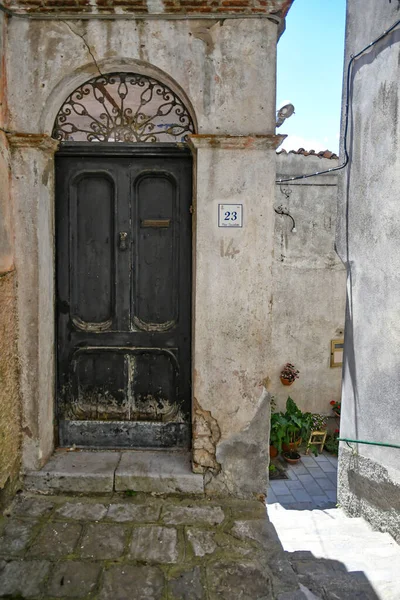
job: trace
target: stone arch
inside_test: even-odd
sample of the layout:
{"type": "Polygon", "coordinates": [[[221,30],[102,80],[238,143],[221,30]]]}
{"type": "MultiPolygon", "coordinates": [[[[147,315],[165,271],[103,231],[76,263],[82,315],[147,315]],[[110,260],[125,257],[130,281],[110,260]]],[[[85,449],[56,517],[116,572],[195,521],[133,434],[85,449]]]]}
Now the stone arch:
{"type": "MultiPolygon", "coordinates": [[[[187,133],[197,133],[197,121],[192,103],[183,89],[173,78],[157,67],[143,61],[129,58],[119,58],[117,59],[106,59],[97,63],[98,68],[94,67],[93,63],[87,64],[64,78],[57,84],[50,94],[41,114],[40,123],[41,131],[52,137],[56,119],[62,106],[73,93],[87,83],[103,76],[109,78],[111,74],[131,74],[144,79],[152,80],[159,84],[160,88],[167,89],[177,101],[177,105],[184,107],[192,127],[187,133]]],[[[176,136],[170,136],[172,139],[161,141],[182,141],[176,136]]]]}

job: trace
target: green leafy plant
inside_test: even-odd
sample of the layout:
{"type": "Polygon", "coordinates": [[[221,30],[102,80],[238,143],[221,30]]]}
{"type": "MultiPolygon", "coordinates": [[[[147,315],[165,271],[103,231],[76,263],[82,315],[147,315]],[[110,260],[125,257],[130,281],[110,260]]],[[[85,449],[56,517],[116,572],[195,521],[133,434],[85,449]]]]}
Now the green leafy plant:
{"type": "Polygon", "coordinates": [[[284,443],[286,435],[286,431],[287,421],[284,416],[283,412],[271,413],[270,439],[270,444],[274,446],[280,454],[282,451],[282,443],[284,443]]]}
{"type": "Polygon", "coordinates": [[[291,397],[288,397],[286,404],[286,412],[283,414],[287,422],[285,440],[286,443],[295,443],[298,439],[307,437],[311,429],[312,414],[308,412],[304,413],[299,409],[297,405],[291,397]]]}
{"type": "Polygon", "coordinates": [[[280,375],[281,378],[290,381],[288,382],[293,382],[294,380],[299,378],[299,370],[296,369],[294,365],[290,363],[286,363],[281,372],[280,375]]]}
{"type": "Polygon", "coordinates": [[[277,471],[277,469],[275,465],[274,464],[270,464],[269,467],[269,473],[272,474],[276,473],[277,471]]]}
{"type": "Polygon", "coordinates": [[[338,454],[339,447],[339,443],[338,439],[340,434],[338,429],[336,429],[333,434],[327,436],[324,447],[327,451],[333,454],[338,454]]]}
{"type": "Polygon", "coordinates": [[[312,414],[308,412],[304,413],[300,410],[292,398],[288,397],[286,404],[286,412],[280,412],[272,413],[271,418],[270,444],[277,448],[278,452],[281,453],[283,444],[295,443],[301,438],[305,439],[311,430],[312,426],[312,414]]]}

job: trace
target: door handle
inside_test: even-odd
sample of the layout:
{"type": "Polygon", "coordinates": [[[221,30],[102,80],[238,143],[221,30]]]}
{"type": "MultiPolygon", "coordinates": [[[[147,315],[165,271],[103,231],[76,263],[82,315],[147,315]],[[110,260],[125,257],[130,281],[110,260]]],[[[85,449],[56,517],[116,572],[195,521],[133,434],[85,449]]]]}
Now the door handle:
{"type": "Polygon", "coordinates": [[[119,249],[122,251],[127,249],[128,245],[127,241],[128,235],[128,233],[126,232],[119,232],[119,249]]]}

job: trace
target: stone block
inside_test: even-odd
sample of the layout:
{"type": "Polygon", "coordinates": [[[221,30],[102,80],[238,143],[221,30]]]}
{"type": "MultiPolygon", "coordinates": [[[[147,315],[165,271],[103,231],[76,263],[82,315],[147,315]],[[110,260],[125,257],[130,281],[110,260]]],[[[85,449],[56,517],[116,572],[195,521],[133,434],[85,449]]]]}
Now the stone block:
{"type": "Polygon", "coordinates": [[[3,570],[0,573],[0,597],[7,597],[28,598],[41,596],[42,581],[46,578],[50,568],[50,563],[46,561],[11,561],[5,565],[3,570]]]}
{"type": "Polygon", "coordinates": [[[52,523],[46,523],[39,535],[29,550],[29,556],[47,558],[52,559],[61,557],[65,555],[71,554],[74,550],[82,530],[81,525],[73,523],[66,523],[54,522],[52,523]]]}
{"type": "Polygon", "coordinates": [[[87,503],[77,502],[68,502],[57,509],[55,513],[58,518],[66,518],[75,520],[90,521],[100,521],[107,513],[107,507],[103,504],[85,502],[87,503]]]}
{"type": "Polygon", "coordinates": [[[27,497],[17,498],[13,504],[11,511],[13,515],[25,517],[41,517],[47,514],[49,514],[54,506],[54,503],[46,499],[36,496],[34,497],[27,497]]]}
{"type": "Polygon", "coordinates": [[[231,600],[238,597],[242,600],[272,600],[273,596],[271,588],[271,582],[270,577],[266,570],[256,563],[250,562],[237,562],[233,563],[222,561],[207,567],[207,573],[209,585],[210,600],[231,600]]]}
{"type": "Polygon", "coordinates": [[[99,600],[125,600],[129,599],[142,600],[160,600],[163,598],[164,586],[164,577],[160,569],[155,567],[141,566],[135,566],[124,564],[110,567],[104,574],[101,590],[98,596],[99,600]]]}
{"type": "Polygon", "coordinates": [[[120,525],[102,523],[100,524],[89,524],[80,546],[80,555],[84,558],[92,558],[98,560],[104,560],[117,559],[123,554],[125,546],[126,532],[125,528],[120,525]]]}
{"type": "Polygon", "coordinates": [[[130,548],[129,557],[135,560],[159,563],[176,563],[178,560],[177,533],[175,529],[155,526],[149,526],[145,527],[138,527],[134,529],[130,548]]]}
{"type": "Polygon", "coordinates": [[[33,529],[36,524],[35,521],[27,522],[13,519],[6,521],[0,540],[0,555],[15,556],[21,554],[24,550],[33,534],[33,529]]]}
{"type": "Polygon", "coordinates": [[[219,525],[224,520],[225,516],[221,507],[195,506],[190,507],[184,506],[171,506],[164,509],[162,516],[164,523],[169,524],[174,524],[178,525],[185,524],[198,524],[219,525]]]}
{"type": "Polygon", "coordinates": [[[25,489],[32,491],[50,492],[57,491],[79,493],[95,493],[112,492],[114,484],[114,473],[120,458],[120,454],[116,452],[95,452],[84,451],[80,452],[64,452],[56,453],[40,471],[28,471],[24,477],[25,489]]]}
{"type": "Polygon", "coordinates": [[[97,583],[101,569],[101,566],[95,563],[85,563],[72,561],[58,563],[50,578],[47,588],[47,595],[58,598],[60,597],[67,598],[83,598],[93,591],[97,583]]]}
{"type": "Polygon", "coordinates": [[[122,453],[121,461],[115,473],[115,491],[121,491],[132,490],[153,493],[181,493],[204,494],[203,476],[192,472],[190,456],[188,453],[159,452],[144,451],[144,452],[135,451],[127,453],[122,453]]]}
{"type": "Polygon", "coordinates": [[[128,521],[142,523],[159,521],[161,507],[155,504],[145,505],[138,505],[131,503],[127,503],[123,504],[110,504],[108,509],[106,519],[117,522],[126,522],[128,521]]]}
{"type": "Polygon", "coordinates": [[[249,539],[258,542],[263,548],[274,548],[280,552],[281,547],[277,533],[273,525],[266,519],[262,520],[251,520],[235,521],[232,528],[232,535],[237,538],[243,540],[249,539]]]}
{"type": "Polygon", "coordinates": [[[217,547],[217,545],[214,540],[214,532],[207,530],[200,529],[196,528],[191,528],[186,531],[186,536],[195,556],[203,557],[207,554],[212,554],[217,547]]]}
{"type": "Polygon", "coordinates": [[[171,600],[206,600],[207,594],[201,580],[201,574],[199,566],[182,573],[177,577],[169,581],[168,584],[171,600]]]}

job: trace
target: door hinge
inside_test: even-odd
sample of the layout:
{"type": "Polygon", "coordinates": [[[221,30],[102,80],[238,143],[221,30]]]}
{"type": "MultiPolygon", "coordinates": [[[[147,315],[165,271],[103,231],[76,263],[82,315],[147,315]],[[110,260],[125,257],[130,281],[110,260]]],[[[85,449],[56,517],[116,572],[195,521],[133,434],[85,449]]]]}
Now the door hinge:
{"type": "Polygon", "coordinates": [[[194,209],[193,205],[190,205],[189,211],[192,215],[194,213],[194,209]]]}

